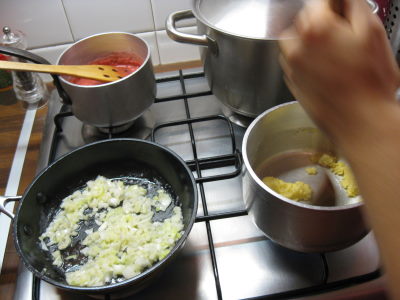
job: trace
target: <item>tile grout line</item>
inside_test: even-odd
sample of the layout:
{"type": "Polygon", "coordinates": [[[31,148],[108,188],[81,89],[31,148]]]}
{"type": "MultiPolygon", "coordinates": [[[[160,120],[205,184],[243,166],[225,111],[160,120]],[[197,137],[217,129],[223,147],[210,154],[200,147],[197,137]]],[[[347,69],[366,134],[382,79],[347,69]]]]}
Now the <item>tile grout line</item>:
{"type": "Polygon", "coordinates": [[[71,36],[73,40],[73,43],[76,42],[76,41],[71,25],[68,15],[68,14],[65,7],[63,0],[60,1],[64,12],[66,20],[67,20],[69,31],[70,29],[71,36]]]}
{"type": "MultiPolygon", "coordinates": [[[[36,109],[32,109],[26,111],[22,127],[20,133],[17,145],[9,175],[5,191],[5,196],[16,196],[17,194],[23,167],[27,151],[35,117],[36,115],[36,109]]],[[[0,274],[2,268],[8,236],[9,231],[11,223],[11,219],[4,214],[0,214],[0,274]]],[[[13,211],[16,202],[11,202],[7,207],[8,210],[13,211]]]]}
{"type": "Polygon", "coordinates": [[[157,31],[154,12],[154,7],[152,1],[153,0],[149,0],[150,4],[152,17],[153,21],[153,26],[154,30],[153,32],[155,40],[155,42],[157,49],[157,53],[160,66],[162,64],[161,61],[160,49],[157,36],[157,31]]]}

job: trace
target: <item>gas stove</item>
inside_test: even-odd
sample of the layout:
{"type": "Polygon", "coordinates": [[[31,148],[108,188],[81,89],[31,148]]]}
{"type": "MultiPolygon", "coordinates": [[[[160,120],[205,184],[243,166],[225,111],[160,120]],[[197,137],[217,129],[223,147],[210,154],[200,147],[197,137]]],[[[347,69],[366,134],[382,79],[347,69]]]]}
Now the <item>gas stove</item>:
{"type": "MultiPolygon", "coordinates": [[[[96,140],[120,137],[129,137],[152,140],[173,150],[185,160],[196,178],[200,201],[196,222],[181,253],[166,269],[156,282],[129,299],[275,299],[302,298],[369,282],[380,277],[380,257],[372,234],[367,235],[363,240],[344,250],[328,253],[305,254],[286,249],[270,241],[252,222],[246,212],[242,198],[241,177],[242,165],[240,151],[245,128],[233,123],[210,90],[202,70],[193,69],[157,74],[157,95],[154,105],[123,132],[104,131],[82,124],[59,100],[57,93],[53,93],[44,130],[38,166],[38,171],[62,155],[78,147],[96,140]]],[[[74,294],[64,291],[36,278],[22,266],[18,278],[15,299],[91,299],[87,296],[74,294]]],[[[110,299],[110,295],[104,295],[104,299],[110,299]]]]}

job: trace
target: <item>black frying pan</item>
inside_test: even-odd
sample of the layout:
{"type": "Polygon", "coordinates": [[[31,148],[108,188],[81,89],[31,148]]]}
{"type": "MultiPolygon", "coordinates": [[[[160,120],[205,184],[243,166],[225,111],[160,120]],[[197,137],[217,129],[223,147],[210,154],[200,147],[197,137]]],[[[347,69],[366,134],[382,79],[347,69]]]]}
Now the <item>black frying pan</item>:
{"type": "MultiPolygon", "coordinates": [[[[25,265],[36,276],[60,288],[71,291],[93,295],[100,294],[124,295],[130,293],[136,292],[151,282],[171,260],[183,245],[193,225],[196,215],[198,203],[196,184],[191,172],[182,159],[172,151],[155,143],[133,139],[112,139],[86,145],[71,152],[60,158],[45,169],[37,176],[26,190],[19,202],[18,208],[13,221],[13,234],[15,246],[25,265]],[[82,287],[67,285],[63,270],[53,265],[49,253],[41,248],[39,238],[54,217],[63,198],[80,188],[89,180],[95,179],[99,175],[111,178],[127,177],[132,178],[144,178],[160,185],[171,193],[174,199],[174,205],[180,205],[182,209],[184,228],[184,233],[172,250],[165,258],[135,277],[117,283],[96,287],[82,287]]],[[[15,199],[2,197],[0,204],[0,211],[12,217],[4,208],[4,203],[15,199]]]]}

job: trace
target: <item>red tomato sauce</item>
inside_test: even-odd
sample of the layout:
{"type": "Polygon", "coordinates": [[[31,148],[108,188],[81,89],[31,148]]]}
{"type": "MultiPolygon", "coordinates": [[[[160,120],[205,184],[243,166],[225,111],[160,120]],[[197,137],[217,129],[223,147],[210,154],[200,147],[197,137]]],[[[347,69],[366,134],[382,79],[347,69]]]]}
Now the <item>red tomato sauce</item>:
{"type": "MultiPolygon", "coordinates": [[[[141,66],[142,62],[141,62],[131,54],[127,53],[112,53],[108,55],[94,60],[87,63],[90,65],[105,65],[114,66],[118,68],[118,73],[123,77],[127,76],[135,71],[141,66]]],[[[92,79],[83,78],[77,77],[70,77],[69,80],[71,82],[78,85],[82,85],[86,86],[104,84],[105,82],[100,81],[92,79]]]]}

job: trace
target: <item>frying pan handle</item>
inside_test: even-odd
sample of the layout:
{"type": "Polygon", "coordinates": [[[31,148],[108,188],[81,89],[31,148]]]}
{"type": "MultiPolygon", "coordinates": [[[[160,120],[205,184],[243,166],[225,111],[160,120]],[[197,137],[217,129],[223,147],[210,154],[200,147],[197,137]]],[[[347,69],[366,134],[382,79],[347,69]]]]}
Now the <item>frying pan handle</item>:
{"type": "Polygon", "coordinates": [[[8,211],[5,207],[8,203],[21,200],[22,197],[20,196],[8,196],[10,197],[4,196],[0,196],[0,211],[9,217],[13,220],[14,220],[14,214],[8,211]]]}
{"type": "MultiPolygon", "coordinates": [[[[25,50],[22,50],[14,47],[10,47],[0,46],[0,53],[17,57],[23,59],[31,61],[35,63],[42,64],[51,64],[47,60],[42,57],[25,50]]],[[[71,101],[68,95],[64,90],[60,84],[58,76],[57,76],[53,74],[49,74],[52,76],[54,84],[57,89],[58,93],[61,98],[63,103],[66,104],[71,104],[71,101]]]]}
{"type": "Polygon", "coordinates": [[[170,14],[166,21],[166,30],[169,37],[173,40],[178,42],[208,47],[212,52],[212,53],[217,55],[218,51],[217,43],[212,39],[205,34],[201,35],[190,34],[179,31],[176,27],[176,22],[185,19],[189,19],[195,17],[191,10],[185,10],[183,11],[178,11],[170,14]]]}

